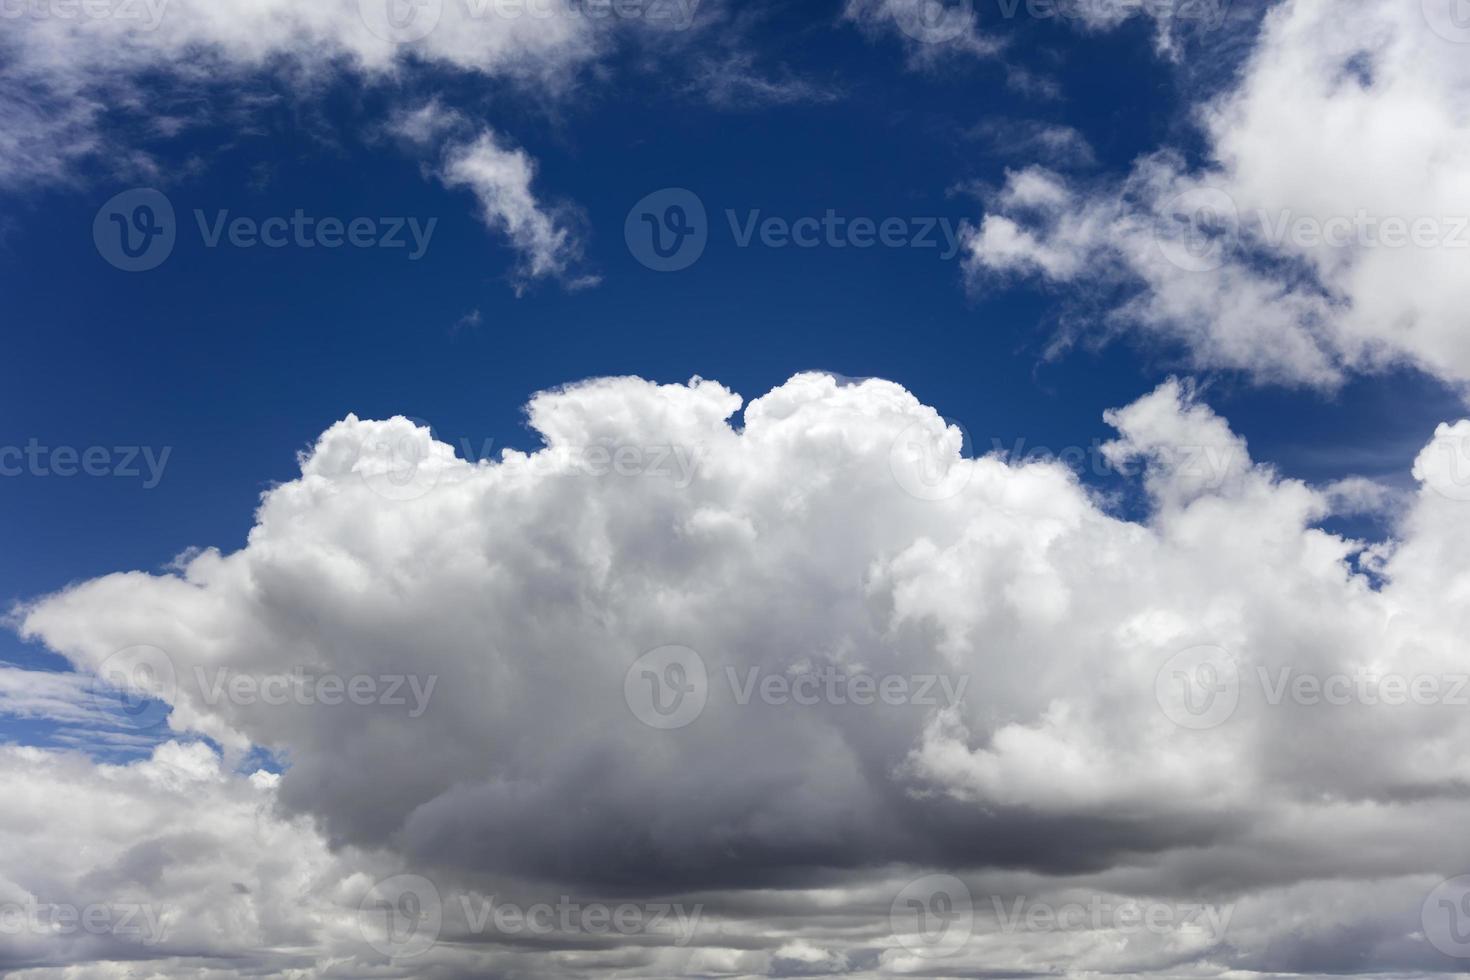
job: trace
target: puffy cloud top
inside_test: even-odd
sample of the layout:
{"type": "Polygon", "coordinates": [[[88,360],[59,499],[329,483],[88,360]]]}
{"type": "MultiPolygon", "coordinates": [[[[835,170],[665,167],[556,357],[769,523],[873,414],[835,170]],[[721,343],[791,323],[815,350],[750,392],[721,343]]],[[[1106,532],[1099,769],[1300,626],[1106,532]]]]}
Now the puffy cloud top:
{"type": "MultiPolygon", "coordinates": [[[[1467,861],[1466,846],[1428,826],[1464,813],[1466,720],[1449,695],[1464,667],[1467,529],[1454,483],[1425,451],[1397,541],[1371,548],[1317,528],[1337,497],[1251,462],[1244,441],[1179,381],[1107,416],[1119,432],[1108,458],[1141,463],[1153,513],[1141,524],[1114,516],[1061,464],[963,458],[959,432],[897,384],[806,374],[748,403],[712,380],[662,386],[634,378],[599,379],[536,395],[527,413],[545,448],[472,463],[408,419],[339,421],[301,459],[301,477],[266,492],[247,546],[229,555],[206,549],[169,574],[120,573],[80,584],[23,608],[20,628],[90,672],[156,648],[168,661],[139,684],[170,703],[169,728],[214,737],[234,762],[253,747],[272,750],[288,767],[268,791],[282,818],[311,818],[341,854],[386,855],[457,890],[509,879],[595,893],[706,894],[728,914],[762,896],[840,884],[854,903],[902,867],[942,869],[1012,890],[1045,880],[1124,893],[1242,900],[1266,917],[1227,942],[1156,948],[1107,963],[1134,971],[1156,956],[1263,969],[1284,941],[1265,910],[1319,901],[1318,879],[1391,880],[1392,911],[1358,923],[1399,937],[1370,951],[1383,970],[1425,967],[1440,954],[1399,927],[1436,879],[1467,861]],[[1300,675],[1343,684],[1348,699],[1301,696],[1300,675]],[[1383,693],[1388,676],[1422,680],[1418,695],[1383,693]],[[329,675],[371,697],[322,697],[329,675]],[[267,698],[272,677],[312,696],[267,698]]],[[[754,965],[858,954],[850,944],[825,935],[754,965]]],[[[1014,968],[1026,955],[980,944],[955,961],[976,969],[1014,968]]],[[[1085,942],[1058,956],[1094,963],[1102,948],[1085,942]]],[[[1464,421],[1439,438],[1470,436],[1464,421]]]]}

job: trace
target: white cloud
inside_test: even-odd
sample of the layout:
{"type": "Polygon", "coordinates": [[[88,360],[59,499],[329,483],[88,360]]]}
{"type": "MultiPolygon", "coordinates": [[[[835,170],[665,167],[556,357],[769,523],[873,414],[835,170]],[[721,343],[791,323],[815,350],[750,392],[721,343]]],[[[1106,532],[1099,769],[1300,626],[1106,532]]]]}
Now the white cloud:
{"type": "MultiPolygon", "coordinates": [[[[1347,934],[1355,970],[1400,973],[1459,968],[1418,934],[1420,905],[1438,880],[1470,866],[1470,846],[1442,829],[1467,817],[1466,710],[1451,703],[1315,703],[1271,694],[1280,677],[1440,678],[1439,695],[1466,669],[1460,641],[1470,626],[1463,471],[1435,455],[1470,428],[1444,429],[1414,470],[1424,484],[1404,506],[1395,540],[1372,548],[1319,530],[1342,487],[1315,489],[1250,461],[1244,441],[1177,381],[1107,416],[1119,432],[1108,458],[1143,466],[1151,514],[1139,523],[1108,513],[1063,465],[958,459],[955,432],[898,385],[803,374],[745,406],[720,384],[604,379],[536,395],[527,415],[548,448],[472,464],[407,420],[338,422],[303,456],[301,477],[266,492],[245,549],[194,555],[177,575],[117,574],[82,583],[21,609],[21,629],[89,673],[120,649],[151,643],[175,665],[170,727],[216,738],[226,756],[178,746],[123,770],[19,748],[36,788],[21,795],[71,810],[70,838],[139,839],[156,808],[182,827],[197,811],[206,838],[268,791],[271,817],[227,847],[204,843],[135,878],[209,908],[231,877],[263,896],[231,941],[222,911],[190,926],[193,958],[293,947],[344,976],[369,974],[372,956],[328,907],[351,909],[376,874],[426,874],[448,894],[624,896],[705,902],[712,931],[686,945],[557,934],[535,950],[479,937],[399,967],[417,977],[515,969],[532,975],[816,972],[843,967],[867,977],[935,967],[897,940],[888,911],[904,881],[928,868],[961,876],[976,899],[975,937],[938,966],[951,974],[1048,968],[1208,976],[1234,971],[1332,972],[1347,934]],[[1237,912],[1231,932],[1007,929],[989,899],[1063,902],[1069,894],[1215,904],[1237,912]],[[327,704],[213,696],[201,676],[281,677],[300,667],[310,676],[439,678],[421,715],[387,702],[327,704]],[[751,669],[772,678],[931,675],[969,681],[958,702],[803,704],[737,696],[751,669]],[[682,728],[656,730],[626,701],[630,668],[645,652],[672,645],[696,650],[707,670],[704,710],[682,728]],[[1199,647],[1225,650],[1237,670],[1233,709],[1213,727],[1182,725],[1170,670],[1199,647]],[[278,786],[247,786],[225,772],[255,746],[289,761],[278,786]],[[108,795],[121,783],[145,801],[129,808],[108,795]],[[302,860],[331,881],[287,872],[302,860]],[[322,839],[294,829],[314,819],[322,839]]],[[[0,833],[28,841],[40,832],[31,807],[0,808],[0,833]]],[[[58,882],[123,861],[106,850],[69,856],[58,882]]],[[[37,864],[16,885],[35,890],[37,864]]]]}
{"type": "MultiPolygon", "coordinates": [[[[892,35],[902,40],[914,65],[927,67],[952,56],[987,58],[999,57],[1006,51],[1018,26],[1030,22],[1051,22],[1086,32],[1110,31],[1137,15],[1151,18],[1155,28],[1155,44],[1158,54],[1174,60],[1181,56],[1183,33],[1218,30],[1227,17],[1230,0],[1012,0],[978,4],[972,0],[846,0],[843,17],[870,35],[892,35]]],[[[1057,98],[1060,94],[1055,81],[1022,65],[1010,65],[1008,83],[1012,89],[1036,98],[1057,98]]]]}
{"type": "Polygon", "coordinates": [[[1406,363],[1458,384],[1470,378],[1470,343],[1462,327],[1470,284],[1462,269],[1470,250],[1470,187],[1461,164],[1470,152],[1470,119],[1464,110],[1470,86],[1470,60],[1432,16],[1440,4],[1291,0],[1272,9],[1237,86],[1197,110],[1210,149],[1208,165],[1192,169],[1177,154],[1163,152],[1141,159],[1122,185],[1074,184],[1052,175],[1065,194],[1025,214],[1011,200],[998,200],[971,237],[970,276],[980,284],[998,274],[1024,273],[1077,288],[1090,301],[1095,287],[1125,286],[1132,297],[1100,316],[1113,329],[1138,330],[1183,346],[1198,366],[1243,370],[1265,381],[1334,386],[1348,375],[1406,363]]]}
{"type": "Polygon", "coordinates": [[[573,288],[595,285],[599,278],[574,271],[582,253],[582,242],[570,224],[567,209],[550,209],[538,200],[531,187],[536,165],[523,150],[506,148],[492,131],[484,131],[472,142],[449,144],[439,178],[449,187],[468,187],[478,199],[482,219],[488,227],[505,235],[523,257],[522,279],[560,278],[573,288]]]}
{"type": "Polygon", "coordinates": [[[18,2],[8,9],[0,49],[4,55],[3,79],[9,92],[22,93],[22,101],[8,112],[10,140],[0,139],[0,184],[65,177],[82,157],[135,153],[138,147],[112,139],[99,125],[101,108],[147,113],[152,100],[138,95],[133,87],[141,72],[163,71],[179,84],[194,85],[271,69],[293,71],[297,90],[308,90],[322,77],[346,69],[371,78],[388,78],[414,59],[522,82],[541,91],[558,91],[570,83],[572,70],[604,49],[608,31],[560,2],[533,5],[544,15],[533,16],[528,6],[432,1],[402,5],[402,31],[389,26],[390,0],[340,0],[303,4],[282,0],[150,0],[132,3],[118,1],[75,5],[18,2]]]}

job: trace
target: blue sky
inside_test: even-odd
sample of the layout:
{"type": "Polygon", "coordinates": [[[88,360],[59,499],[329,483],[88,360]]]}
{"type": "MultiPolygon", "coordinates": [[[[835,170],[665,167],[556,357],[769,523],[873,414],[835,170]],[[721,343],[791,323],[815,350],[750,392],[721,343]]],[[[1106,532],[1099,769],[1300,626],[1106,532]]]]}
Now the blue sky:
{"type": "MultiPolygon", "coordinates": [[[[13,370],[3,393],[6,445],[170,447],[163,479],[24,476],[0,480],[4,509],[0,594],[19,601],[111,569],[157,569],[189,546],[241,544],[259,492],[296,474],[295,453],[342,415],[418,417],[453,444],[534,447],[520,408],[533,391],[591,376],[629,373],[665,382],[712,376],[752,398],[802,369],[895,379],[963,425],[981,446],[1079,447],[1110,435],[1100,416],[1182,370],[1178,351],[1125,342],[1046,355],[1059,299],[1026,281],[969,290],[936,229],[937,248],[738,247],[730,225],[759,217],[931,218],[972,225],[1008,167],[1059,161],[1018,143],[1017,127],[1035,121],[1074,128],[1094,151],[1099,180],[1189,129],[1190,94],[1227,72],[1258,12],[1236,3],[1227,26],[1195,35],[1184,67],[1159,56],[1146,18],[1107,32],[1081,32],[1070,19],[1002,20],[1012,64],[1040,66],[1059,91],[1050,98],[1016,90],[1002,61],[955,62],[914,71],[901,37],[867,37],[828,3],[754,9],[746,42],[777,77],[803,80],[815,93],[786,104],[712,104],[687,65],[618,65],[607,79],[580,77],[576,98],[554,106],[529,105],[510,87],[428,70],[393,86],[330,78],[305,101],[270,76],[251,77],[248,89],[181,93],[165,79],[144,93],[225,117],[143,145],[170,166],[152,185],[115,177],[115,161],[88,161],[69,183],[8,193],[2,261],[13,370]],[[588,266],[602,282],[576,292],[542,281],[518,295],[508,282],[515,254],[476,220],[470,195],[421,178],[422,159],[401,151],[374,126],[408,92],[437,93],[511,136],[537,160],[536,188],[581,209],[588,266]],[[422,258],[407,249],[206,248],[197,218],[289,216],[299,209],[311,217],[408,217],[437,221],[422,258]],[[159,186],[176,208],[180,241],[162,267],[125,274],[100,259],[89,228],[105,200],[134,186],[159,186]],[[708,209],[710,245],[692,268],[659,275],[636,262],[622,233],[628,211],[642,196],[671,186],[692,189],[708,209]]],[[[1455,397],[1418,371],[1358,379],[1340,393],[1260,387],[1227,372],[1211,379],[1210,399],[1264,459],[1314,481],[1359,473],[1399,480],[1436,423],[1454,414],[1455,397]]]]}
{"type": "Polygon", "coordinates": [[[0,410],[0,780],[24,806],[0,813],[0,971],[75,967],[377,977],[914,975],[1426,976],[1461,971],[1470,950],[1470,846],[1441,830],[1469,818],[1465,658],[1470,537],[1469,307],[1470,9],[1463,0],[762,0],[618,0],[631,15],[562,0],[403,0],[102,0],[85,16],[58,0],[14,0],[0,15],[0,287],[9,365],[0,410]],[[468,912],[486,897],[699,903],[715,931],[674,944],[563,926],[544,936],[484,936],[468,912]],[[1078,899],[1206,907],[1217,931],[1008,928],[986,910],[1078,899]],[[17,898],[159,911],[168,936],[6,934],[17,898]],[[831,693],[807,705],[760,692],[759,674],[779,683],[897,679],[906,696],[875,706],[831,693]],[[93,680],[144,662],[164,674],[138,721],[117,721],[93,680]],[[433,937],[410,950],[363,915],[433,907],[433,937]],[[413,690],[415,701],[326,702],[316,678],[413,690]],[[963,936],[941,948],[901,918],[960,903],[963,936]],[[1433,698],[1396,710],[1377,688],[1385,676],[1425,681],[1433,698]],[[586,450],[632,447],[640,472],[587,473],[586,450]],[[689,478],[669,483],[643,453],[690,451],[689,478]],[[317,697],[273,703],[254,695],[287,676],[317,697]],[[1356,692],[1341,704],[1281,682],[1294,676],[1356,692]]]}

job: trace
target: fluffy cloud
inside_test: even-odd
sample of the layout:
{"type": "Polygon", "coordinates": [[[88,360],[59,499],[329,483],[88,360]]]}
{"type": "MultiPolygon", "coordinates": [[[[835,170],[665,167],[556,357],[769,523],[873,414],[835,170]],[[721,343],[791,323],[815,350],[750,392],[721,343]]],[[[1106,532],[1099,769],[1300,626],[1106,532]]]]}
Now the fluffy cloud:
{"type": "MultiPolygon", "coordinates": [[[[440,178],[448,187],[468,187],[479,201],[482,220],[493,230],[503,233],[524,258],[520,274],[523,280],[553,276],[562,279],[574,288],[594,285],[598,280],[596,276],[572,273],[572,267],[581,260],[581,239],[570,225],[566,209],[551,210],[540,202],[530,187],[535,173],[534,161],[522,150],[505,148],[493,132],[482,132],[473,142],[451,144],[447,150],[440,178]]],[[[414,123],[424,123],[423,116],[414,116],[414,123]]]]}
{"type": "MultiPolygon", "coordinates": [[[[510,969],[533,974],[962,974],[1042,968],[1180,973],[1455,970],[1419,914],[1434,885],[1470,866],[1470,846],[1442,829],[1467,817],[1464,688],[1467,423],[1441,429],[1414,468],[1423,486],[1404,506],[1395,540],[1371,547],[1319,529],[1341,488],[1312,488],[1250,460],[1246,443],[1179,381],[1107,416],[1119,435],[1104,451],[1115,466],[1141,473],[1150,516],[1141,523],[1116,517],[1062,464],[960,458],[960,433],[896,384],[804,374],[747,404],[720,384],[604,379],[536,395],[527,413],[545,448],[471,463],[406,419],[338,422],[301,459],[301,477],[267,492],[243,550],[198,552],[172,574],[119,573],[77,585],[19,610],[19,628],[90,673],[151,661],[137,686],[167,700],[169,730],[209,736],[223,752],[166,742],[151,760],[109,769],[63,754],[14,749],[38,785],[30,799],[95,799],[111,821],[129,819],[106,795],[125,784],[182,824],[200,807],[202,834],[245,811],[323,877],[315,884],[255,868],[278,852],[255,842],[179,853],[167,870],[128,877],[150,888],[235,877],[312,938],[294,942],[254,923],[234,940],[241,956],[292,945],[344,976],[391,969],[352,915],[373,879],[403,870],[432,880],[444,903],[441,945],[391,968],[426,977],[510,969]],[[668,935],[487,937],[461,898],[539,901],[551,896],[702,907],[701,930],[681,944],[668,935]],[[906,934],[896,917],[932,872],[955,876],[972,900],[962,940],[936,960],[933,936],[906,934]],[[286,763],[279,780],[227,775],[259,749],[286,763]],[[1129,901],[1170,913],[1170,928],[1131,928],[1115,911],[1129,901]],[[185,807],[169,780],[202,783],[185,807]],[[1077,903],[1081,919],[1032,917],[1077,903]],[[1215,919],[1177,921],[1197,905],[1215,919]]],[[[76,856],[56,877],[78,895],[111,858],[76,856]]],[[[224,957],[225,939],[196,923],[190,957],[224,957]]],[[[33,833],[32,814],[8,810],[0,834],[33,833]]],[[[186,968],[177,946],[159,969],[186,968]]],[[[13,883],[36,894],[39,870],[13,883]]]]}
{"type": "Polygon", "coordinates": [[[1462,269],[1470,248],[1470,191],[1462,165],[1470,151],[1470,125],[1465,108],[1470,82],[1469,35],[1451,18],[1451,2],[1289,0],[1271,10],[1237,84],[1196,111],[1208,145],[1208,162],[1195,168],[1171,150],[1144,157],[1121,184],[1074,183],[1036,168],[1017,171],[971,238],[968,272],[977,285],[1020,274],[1065,286],[1110,329],[1142,332],[1186,350],[1197,366],[1245,371],[1264,381],[1334,387],[1348,374],[1406,363],[1458,384],[1470,377],[1470,345],[1461,326],[1470,288],[1462,269]],[[1047,187],[1044,199],[1025,192],[1027,185],[1047,187]]]}
{"type": "Polygon", "coordinates": [[[172,961],[180,974],[228,961],[237,972],[310,965],[312,958],[285,950],[322,942],[334,917],[351,926],[348,903],[331,893],[333,859],[307,821],[278,820],[270,816],[276,778],[265,773],[242,779],[222,772],[217,755],[202,743],[167,742],[144,760],[125,766],[95,764],[82,755],[10,746],[0,749],[0,769],[8,792],[0,806],[0,838],[7,856],[0,882],[0,970],[8,975],[44,975],[42,968],[91,963],[75,975],[122,976],[131,962],[172,961]]]}

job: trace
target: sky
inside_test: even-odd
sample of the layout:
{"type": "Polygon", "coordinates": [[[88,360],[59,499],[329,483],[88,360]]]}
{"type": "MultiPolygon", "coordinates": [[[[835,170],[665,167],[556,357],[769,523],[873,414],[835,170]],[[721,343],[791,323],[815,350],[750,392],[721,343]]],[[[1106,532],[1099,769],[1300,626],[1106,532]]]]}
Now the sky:
{"type": "Polygon", "coordinates": [[[611,976],[1429,975],[1464,971],[1470,942],[1470,850],[1457,839],[1470,779],[1466,750],[1470,333],[1470,9],[1460,0],[757,0],[8,0],[0,15],[0,292],[9,356],[0,401],[0,754],[0,976],[611,976]]]}

